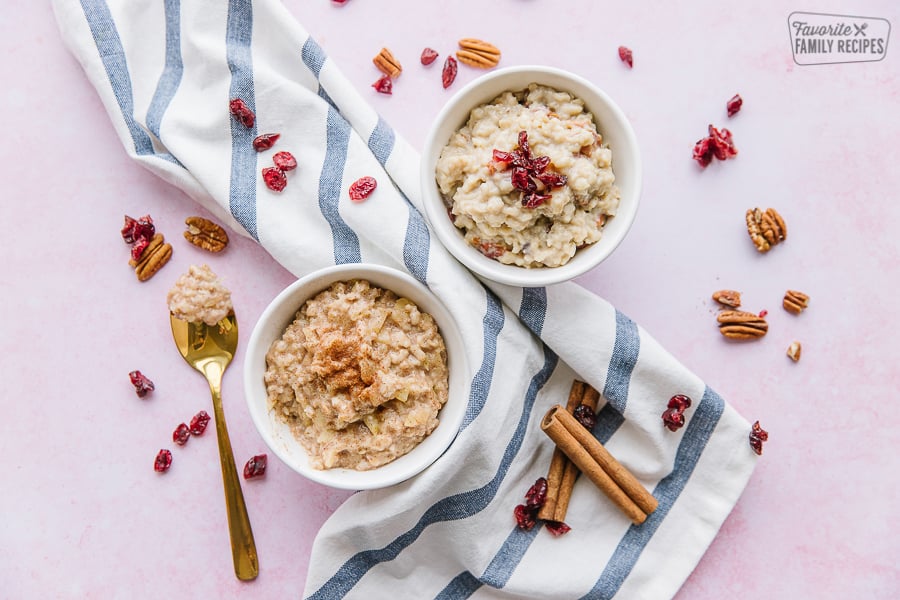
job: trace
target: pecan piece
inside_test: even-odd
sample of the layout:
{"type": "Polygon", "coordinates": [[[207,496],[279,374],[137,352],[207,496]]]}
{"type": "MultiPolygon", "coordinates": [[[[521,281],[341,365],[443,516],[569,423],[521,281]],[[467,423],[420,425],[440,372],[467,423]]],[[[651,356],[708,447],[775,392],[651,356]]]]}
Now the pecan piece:
{"type": "Polygon", "coordinates": [[[735,310],[723,310],[717,316],[720,333],[727,338],[739,340],[755,339],[763,337],[767,332],[768,328],[768,324],[764,318],[756,314],[748,312],[735,310]]]}
{"type": "Polygon", "coordinates": [[[800,359],[802,347],[799,341],[793,341],[789,346],[787,350],[787,356],[791,358],[795,362],[799,361],[800,359]]]}
{"type": "Polygon", "coordinates": [[[789,312],[795,314],[799,314],[808,306],[809,300],[809,296],[802,292],[794,290],[787,290],[783,299],[783,308],[789,312]]]}
{"type": "Polygon", "coordinates": [[[205,218],[198,216],[190,216],[185,221],[187,228],[183,233],[185,239],[192,244],[210,252],[217,253],[225,249],[229,241],[228,235],[221,226],[205,218]]]}
{"type": "Polygon", "coordinates": [[[394,56],[390,50],[386,48],[381,48],[380,53],[373,58],[373,62],[380,71],[391,78],[396,78],[402,71],[402,67],[399,61],[394,56]]]}
{"type": "Polygon", "coordinates": [[[469,66],[477,68],[488,69],[498,66],[501,56],[501,52],[497,47],[487,42],[473,38],[465,38],[458,41],[460,49],[456,52],[456,56],[459,61],[469,66]]]}
{"type": "Polygon", "coordinates": [[[139,281],[146,281],[155,275],[170,259],[173,251],[172,246],[164,241],[164,236],[160,233],[156,233],[141,255],[141,257],[138,261],[130,260],[129,265],[133,267],[139,281]]]}
{"type": "Polygon", "coordinates": [[[734,308],[740,307],[741,302],[741,296],[740,292],[733,290],[720,290],[712,293],[712,299],[722,305],[734,308]]]}
{"type": "Polygon", "coordinates": [[[787,227],[782,217],[775,209],[769,208],[765,210],[755,208],[746,210],[746,222],[748,234],[759,252],[767,252],[775,245],[785,240],[787,235],[787,227]]]}

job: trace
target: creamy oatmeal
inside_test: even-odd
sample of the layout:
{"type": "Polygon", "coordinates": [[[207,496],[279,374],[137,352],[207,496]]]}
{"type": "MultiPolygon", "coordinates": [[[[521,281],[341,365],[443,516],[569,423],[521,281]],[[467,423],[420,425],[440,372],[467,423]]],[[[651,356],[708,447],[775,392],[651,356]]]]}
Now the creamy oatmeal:
{"type": "Polygon", "coordinates": [[[503,263],[529,267],[556,267],[567,263],[580,247],[598,242],[607,219],[615,215],[619,202],[619,194],[611,164],[612,156],[596,127],[592,114],[586,111],[582,101],[568,93],[532,83],[519,93],[505,92],[492,101],[473,110],[466,124],[455,133],[442,151],[436,166],[436,180],[456,226],[464,232],[466,241],[486,255],[503,263]],[[516,163],[497,159],[514,152],[522,153],[521,132],[525,132],[530,150],[528,169],[517,171],[516,163]]]}
{"type": "Polygon", "coordinates": [[[227,316],[233,311],[230,292],[215,273],[205,264],[200,266],[191,265],[186,273],[182,274],[168,293],[167,302],[170,312],[177,318],[191,322],[203,322],[209,325],[214,325],[227,316]]]}
{"type": "Polygon", "coordinates": [[[362,471],[379,467],[409,452],[437,427],[439,411],[448,399],[449,381],[445,344],[431,315],[423,312],[411,301],[362,279],[335,283],[305,303],[279,339],[272,343],[266,356],[265,382],[270,406],[280,418],[286,421],[309,454],[311,467],[322,469],[341,467],[362,471]]]}

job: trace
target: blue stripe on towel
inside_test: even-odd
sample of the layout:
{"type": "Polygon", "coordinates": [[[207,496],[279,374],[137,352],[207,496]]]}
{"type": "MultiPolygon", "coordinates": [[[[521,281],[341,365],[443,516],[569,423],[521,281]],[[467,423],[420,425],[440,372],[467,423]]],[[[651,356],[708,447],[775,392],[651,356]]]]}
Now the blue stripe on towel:
{"type": "Polygon", "coordinates": [[[498,297],[484,286],[486,297],[486,308],[483,320],[483,356],[482,363],[475,375],[471,384],[470,395],[465,416],[460,427],[460,431],[466,428],[480,413],[489,394],[492,381],[495,363],[498,337],[505,321],[505,317],[502,305],[498,297]]]}
{"type": "Polygon", "coordinates": [[[334,260],[336,264],[361,262],[361,252],[358,236],[345,222],[339,212],[343,174],[351,131],[349,123],[333,108],[329,107],[326,122],[326,152],[319,179],[318,201],[320,209],[332,231],[334,260]]]}
{"type": "MultiPolygon", "coordinates": [[[[627,402],[627,395],[631,376],[638,358],[640,343],[639,334],[636,324],[623,314],[616,311],[616,332],[603,395],[607,397],[608,402],[598,414],[594,434],[602,442],[606,442],[624,420],[620,413],[610,405],[615,405],[624,408],[627,402]]],[[[530,533],[514,528],[495,555],[480,580],[494,587],[504,586],[524,556],[540,527],[535,527],[530,533]]],[[[523,298],[519,316],[526,322],[526,315],[532,315],[531,320],[540,319],[540,326],[528,325],[539,336],[545,314],[534,310],[533,298],[543,297],[545,302],[545,288],[526,288],[523,292],[523,298]]]]}
{"type": "Polygon", "coordinates": [[[159,139],[161,122],[166,111],[179,86],[183,73],[183,64],[181,52],[180,24],[180,0],[165,0],[166,37],[165,65],[159,80],[148,110],[146,120],[148,129],[159,139]]]}
{"type": "Polygon", "coordinates": [[[301,49],[301,57],[303,62],[307,66],[317,79],[325,62],[327,57],[322,49],[311,37],[306,40],[301,49]]]}
{"type": "Polygon", "coordinates": [[[421,214],[408,200],[404,194],[409,214],[403,249],[404,264],[413,276],[422,283],[427,283],[426,280],[429,261],[430,247],[430,233],[421,214]]]}
{"type": "Polygon", "coordinates": [[[637,326],[632,320],[617,310],[616,315],[616,332],[612,354],[608,368],[606,380],[602,394],[607,402],[597,414],[597,420],[592,434],[602,443],[606,443],[623,423],[631,376],[639,355],[640,347],[640,338],[637,326]]]}
{"type": "Polygon", "coordinates": [[[659,503],[657,508],[642,525],[631,525],[613,553],[600,577],[590,592],[583,597],[593,599],[610,599],[616,594],[636,563],[640,555],[676,501],[686,485],[724,410],[724,402],[714,391],[707,387],[697,408],[686,428],[676,454],[673,471],[659,482],[653,492],[659,503]]]}
{"type": "Polygon", "coordinates": [[[178,164],[170,154],[155,151],[150,135],[144,130],[134,117],[134,101],[130,75],[123,46],[107,4],[102,0],[81,0],[81,5],[108,78],[110,86],[120,110],[123,121],[130,133],[137,156],[154,156],[178,164]]]}
{"type": "Polygon", "coordinates": [[[382,166],[386,166],[385,165],[395,144],[395,135],[393,131],[383,119],[379,117],[378,121],[368,140],[368,146],[382,166]]]}
{"type": "Polygon", "coordinates": [[[463,519],[482,511],[495,496],[520,448],[525,436],[536,396],[546,383],[558,364],[558,357],[544,345],[544,362],[540,370],[532,377],[521,406],[522,410],[517,426],[506,446],[497,471],[490,481],[480,488],[446,497],[429,507],[414,526],[383,548],[359,552],[346,561],[329,580],[324,583],[310,598],[315,599],[344,597],[368,571],[377,565],[394,559],[420,536],[426,527],[434,523],[463,519]]]}
{"type": "MultiPolygon", "coordinates": [[[[256,135],[256,126],[248,128],[231,117],[232,152],[230,188],[229,193],[230,211],[235,218],[254,239],[258,240],[256,216],[256,152],[252,146],[252,141],[256,135]]],[[[227,109],[227,102],[235,98],[241,98],[251,110],[255,111],[255,95],[252,66],[251,46],[253,23],[252,3],[241,0],[229,0],[226,29],[226,58],[232,77],[229,91],[230,95],[223,104],[223,110],[227,109]]]]}
{"type": "MultiPolygon", "coordinates": [[[[326,61],[327,57],[322,48],[311,37],[306,40],[301,49],[301,59],[318,81],[321,71],[326,61]]],[[[320,84],[316,94],[337,110],[337,106],[320,84]]]]}
{"type": "Polygon", "coordinates": [[[484,583],[495,588],[501,588],[505,586],[524,555],[542,528],[535,526],[529,532],[515,527],[507,537],[500,549],[495,555],[483,574],[479,579],[484,583]]]}
{"type": "Polygon", "coordinates": [[[464,571],[451,580],[439,594],[435,596],[435,600],[463,600],[469,597],[484,584],[467,571],[464,571]]]}
{"type": "Polygon", "coordinates": [[[521,320],[535,335],[540,336],[543,328],[544,320],[546,313],[546,288],[541,287],[537,288],[524,288],[522,298],[520,303],[519,316],[521,320]]]}
{"type": "MultiPolygon", "coordinates": [[[[397,189],[406,203],[409,213],[403,249],[404,264],[413,276],[422,283],[427,283],[426,280],[430,249],[430,234],[426,224],[420,213],[411,203],[403,192],[397,189]]],[[[385,166],[393,150],[396,139],[393,129],[379,116],[377,124],[371,133],[367,142],[368,147],[382,166],[385,166]]]]}

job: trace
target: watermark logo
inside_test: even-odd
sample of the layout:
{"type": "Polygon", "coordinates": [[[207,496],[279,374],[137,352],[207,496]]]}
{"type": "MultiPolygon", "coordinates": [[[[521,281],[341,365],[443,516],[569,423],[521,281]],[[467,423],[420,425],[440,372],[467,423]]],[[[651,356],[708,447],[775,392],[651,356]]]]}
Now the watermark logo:
{"type": "Polygon", "coordinates": [[[788,23],[794,61],[799,65],[831,64],[881,61],[886,55],[891,26],[887,19],[867,17],[804,12],[794,12],[789,15],[788,23]]]}

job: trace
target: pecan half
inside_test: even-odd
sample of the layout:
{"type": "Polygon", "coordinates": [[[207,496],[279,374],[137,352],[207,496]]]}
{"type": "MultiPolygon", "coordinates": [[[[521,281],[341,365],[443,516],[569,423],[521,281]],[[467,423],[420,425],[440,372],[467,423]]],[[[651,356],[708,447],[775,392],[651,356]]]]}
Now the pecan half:
{"type": "Polygon", "coordinates": [[[399,61],[394,56],[390,50],[386,48],[382,48],[379,53],[373,58],[373,62],[380,71],[392,78],[399,76],[402,71],[402,67],[399,61]]]}
{"type": "Polygon", "coordinates": [[[498,66],[501,56],[501,52],[497,47],[487,42],[473,38],[465,38],[458,41],[460,49],[456,52],[456,56],[459,61],[469,66],[477,68],[488,69],[498,66]]]}
{"type": "Polygon", "coordinates": [[[783,308],[789,312],[794,314],[798,314],[808,307],[809,300],[809,296],[802,292],[794,290],[787,290],[783,299],[783,308]]]}
{"type": "Polygon", "coordinates": [[[787,227],[781,215],[774,209],[768,208],[764,211],[759,208],[746,210],[746,222],[748,234],[759,252],[767,252],[775,245],[785,240],[787,235],[787,227]]]}
{"type": "Polygon", "coordinates": [[[184,221],[188,229],[183,232],[184,238],[189,242],[194,245],[210,252],[217,253],[225,249],[229,241],[228,235],[221,226],[205,218],[198,216],[191,216],[184,221]]]}
{"type": "Polygon", "coordinates": [[[793,341],[789,346],[787,350],[787,356],[791,358],[795,362],[799,361],[800,359],[802,347],[799,341],[793,341]]]}
{"type": "Polygon", "coordinates": [[[138,261],[130,260],[128,264],[135,269],[136,276],[139,281],[146,281],[155,275],[170,259],[173,251],[172,246],[164,241],[164,236],[160,233],[156,233],[151,240],[138,261]]]}
{"type": "Polygon", "coordinates": [[[767,333],[768,325],[765,319],[756,314],[744,311],[730,310],[723,310],[717,316],[720,333],[727,338],[741,340],[761,338],[767,333]]]}
{"type": "Polygon", "coordinates": [[[740,292],[733,290],[720,290],[712,293],[712,299],[722,305],[734,308],[740,307],[741,302],[741,296],[740,292]]]}

